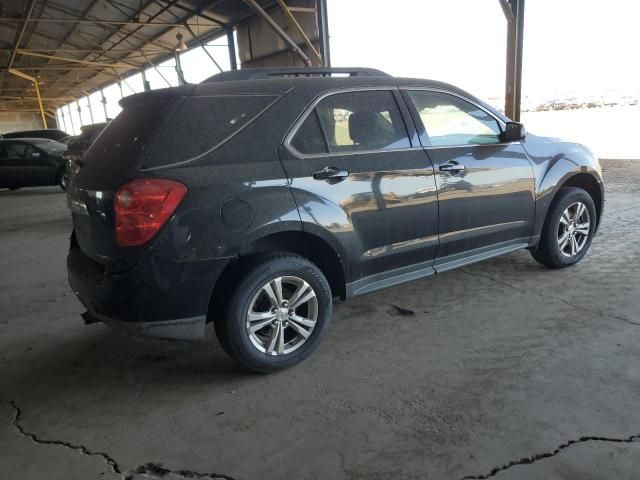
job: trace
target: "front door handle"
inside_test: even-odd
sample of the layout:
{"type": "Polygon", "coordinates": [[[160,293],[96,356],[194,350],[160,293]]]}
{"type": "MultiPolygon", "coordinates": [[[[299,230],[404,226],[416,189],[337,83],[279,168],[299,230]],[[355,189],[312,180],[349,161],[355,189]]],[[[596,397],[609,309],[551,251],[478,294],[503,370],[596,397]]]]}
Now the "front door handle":
{"type": "Polygon", "coordinates": [[[463,165],[458,164],[458,162],[454,161],[450,161],[446,163],[439,166],[439,170],[441,171],[458,173],[464,170],[465,170],[465,166],[463,165]]]}
{"type": "Polygon", "coordinates": [[[325,180],[331,183],[336,183],[346,179],[349,175],[348,171],[337,167],[331,166],[326,166],[321,170],[313,173],[313,178],[317,180],[325,180]]]}

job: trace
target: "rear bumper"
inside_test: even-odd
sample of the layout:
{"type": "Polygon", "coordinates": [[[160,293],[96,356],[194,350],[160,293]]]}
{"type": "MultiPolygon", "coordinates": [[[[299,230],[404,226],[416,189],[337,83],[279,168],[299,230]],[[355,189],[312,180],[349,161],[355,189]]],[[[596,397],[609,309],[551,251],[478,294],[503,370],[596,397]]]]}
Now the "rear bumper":
{"type": "Polygon", "coordinates": [[[194,340],[203,337],[209,303],[216,282],[230,258],[189,262],[177,262],[150,254],[123,273],[109,273],[105,267],[86,256],[77,246],[72,246],[67,258],[68,278],[71,287],[88,312],[83,316],[88,323],[99,321],[119,330],[135,334],[169,339],[194,340]]]}
{"type": "Polygon", "coordinates": [[[143,336],[166,339],[192,341],[203,339],[205,335],[206,316],[149,322],[126,322],[113,319],[88,310],[82,316],[86,323],[92,323],[101,322],[118,331],[137,336],[143,336]]]}

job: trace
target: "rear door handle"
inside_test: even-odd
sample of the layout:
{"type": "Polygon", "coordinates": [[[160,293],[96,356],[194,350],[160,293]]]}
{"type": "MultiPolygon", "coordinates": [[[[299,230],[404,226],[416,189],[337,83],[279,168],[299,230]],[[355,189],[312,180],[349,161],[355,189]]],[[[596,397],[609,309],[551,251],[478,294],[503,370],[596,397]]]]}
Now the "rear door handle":
{"type": "Polygon", "coordinates": [[[464,170],[465,170],[465,166],[461,165],[454,161],[451,161],[446,163],[439,166],[439,170],[441,171],[458,173],[464,170]]]}
{"type": "Polygon", "coordinates": [[[349,171],[345,170],[338,167],[330,166],[326,166],[321,170],[313,173],[313,178],[317,180],[325,180],[331,183],[336,183],[345,179],[349,176],[349,171]]]}

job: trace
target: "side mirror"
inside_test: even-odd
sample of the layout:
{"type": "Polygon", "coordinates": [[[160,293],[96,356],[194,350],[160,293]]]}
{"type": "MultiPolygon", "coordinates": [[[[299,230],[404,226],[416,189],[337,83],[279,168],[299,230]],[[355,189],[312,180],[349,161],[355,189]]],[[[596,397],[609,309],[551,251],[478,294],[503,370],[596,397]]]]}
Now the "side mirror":
{"type": "Polygon", "coordinates": [[[527,135],[526,130],[523,124],[515,122],[508,122],[505,127],[504,131],[500,134],[500,141],[503,143],[507,143],[520,141],[525,139],[526,135],[527,135]]]}

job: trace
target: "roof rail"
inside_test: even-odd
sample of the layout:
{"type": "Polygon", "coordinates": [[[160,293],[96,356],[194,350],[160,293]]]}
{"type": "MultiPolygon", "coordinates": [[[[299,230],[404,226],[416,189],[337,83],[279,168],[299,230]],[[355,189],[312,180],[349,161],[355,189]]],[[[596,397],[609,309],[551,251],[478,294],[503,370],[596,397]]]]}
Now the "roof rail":
{"type": "Polygon", "coordinates": [[[203,83],[226,81],[265,79],[276,77],[309,77],[316,76],[329,77],[335,74],[354,76],[389,76],[388,74],[377,69],[356,67],[352,68],[348,67],[338,67],[334,68],[326,67],[286,67],[280,68],[276,67],[274,68],[252,68],[229,71],[222,72],[206,79],[203,83]]]}

